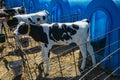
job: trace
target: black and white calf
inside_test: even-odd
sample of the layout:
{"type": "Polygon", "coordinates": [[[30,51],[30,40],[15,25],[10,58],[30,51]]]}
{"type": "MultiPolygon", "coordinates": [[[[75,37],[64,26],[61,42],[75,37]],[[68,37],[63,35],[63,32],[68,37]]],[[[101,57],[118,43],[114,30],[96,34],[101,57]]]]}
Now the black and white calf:
{"type": "Polygon", "coordinates": [[[16,27],[19,22],[23,21],[27,23],[31,23],[36,24],[46,23],[48,20],[48,15],[49,15],[48,11],[44,10],[42,11],[41,11],[34,13],[26,14],[13,16],[13,18],[12,19],[7,21],[7,23],[9,27],[14,27],[12,28],[16,27]]]}
{"type": "MultiPolygon", "coordinates": [[[[26,8],[21,6],[22,7],[16,7],[8,9],[0,9],[0,12],[5,13],[5,17],[9,18],[8,19],[8,21],[13,19],[13,16],[18,15],[26,14],[26,8]]],[[[9,26],[8,25],[6,22],[0,22],[0,29],[1,29],[0,33],[2,33],[2,30],[4,26],[6,26],[11,27],[9,26]]],[[[16,44],[18,45],[17,41],[16,44]]],[[[10,22],[10,24],[11,24],[11,23],[10,22]]]]}
{"type": "Polygon", "coordinates": [[[94,66],[96,63],[95,57],[94,53],[93,48],[90,43],[89,41],[90,41],[89,25],[89,21],[87,19],[83,19],[83,20],[71,23],[58,23],[46,24],[48,23],[37,25],[31,24],[27,24],[24,22],[20,22],[17,26],[16,30],[14,31],[14,35],[23,35],[27,34],[32,37],[35,41],[40,42],[42,49],[42,58],[46,57],[45,58],[47,63],[46,68],[46,74],[49,74],[50,62],[49,56],[49,52],[53,45],[59,44],[60,45],[69,45],[71,43],[76,43],[79,47],[81,50],[82,56],[83,58],[81,66],[81,69],[84,70],[86,64],[87,52],[88,51],[92,58],[92,62],[94,66]]]}
{"type": "MultiPolygon", "coordinates": [[[[26,14],[26,8],[25,8],[21,6],[22,7],[16,7],[8,9],[0,9],[0,10],[1,13],[5,13],[7,15],[2,15],[8,18],[9,19],[11,19],[11,17],[17,15],[22,14],[26,14]]],[[[0,30],[2,28],[3,24],[1,21],[0,24],[0,30]]],[[[5,25],[6,24],[4,24],[4,25],[5,25]]]]}
{"type": "Polygon", "coordinates": [[[14,16],[20,14],[26,14],[26,8],[25,8],[21,6],[22,7],[16,7],[8,9],[0,9],[0,12],[4,12],[11,16],[14,16]]]}
{"type": "MultiPolygon", "coordinates": [[[[23,21],[27,23],[40,24],[48,22],[48,19],[49,15],[48,11],[44,10],[42,11],[41,11],[34,13],[26,14],[13,16],[13,18],[12,19],[7,21],[8,26],[11,28],[15,28],[19,22],[23,21]]],[[[16,48],[17,50],[19,46],[20,48],[20,45],[18,39],[22,38],[20,36],[18,37],[15,36],[16,42],[16,48]]]]}

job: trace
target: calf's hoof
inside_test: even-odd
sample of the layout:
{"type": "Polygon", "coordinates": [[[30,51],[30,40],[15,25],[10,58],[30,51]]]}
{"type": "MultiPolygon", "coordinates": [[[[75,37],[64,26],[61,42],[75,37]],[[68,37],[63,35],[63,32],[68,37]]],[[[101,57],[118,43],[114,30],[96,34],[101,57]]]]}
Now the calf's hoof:
{"type": "Polygon", "coordinates": [[[45,62],[41,62],[40,65],[43,65],[44,63],[45,62]]]}
{"type": "Polygon", "coordinates": [[[80,68],[81,73],[83,71],[85,70],[80,68]]]}
{"type": "Polygon", "coordinates": [[[49,76],[49,73],[47,73],[46,72],[45,77],[49,76]]]}

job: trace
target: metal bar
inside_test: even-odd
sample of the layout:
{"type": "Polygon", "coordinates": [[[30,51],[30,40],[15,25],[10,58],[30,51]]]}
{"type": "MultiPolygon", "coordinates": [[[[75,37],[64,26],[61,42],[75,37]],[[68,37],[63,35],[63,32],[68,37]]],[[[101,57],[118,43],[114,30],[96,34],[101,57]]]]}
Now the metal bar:
{"type": "Polygon", "coordinates": [[[99,65],[110,57],[112,57],[112,55],[116,53],[116,52],[120,50],[120,48],[118,48],[118,49],[114,51],[111,53],[98,63],[91,69],[80,78],[79,80],[81,80],[93,70],[99,65]]]}
{"type": "Polygon", "coordinates": [[[120,66],[117,68],[110,74],[106,77],[103,79],[106,80],[114,73],[118,70],[120,69],[120,66]]]}
{"type": "Polygon", "coordinates": [[[60,63],[60,59],[58,55],[58,59],[60,70],[61,75],[63,78],[62,68],[60,63]]]}
{"type": "Polygon", "coordinates": [[[106,73],[104,72],[102,72],[102,73],[93,78],[92,80],[97,80],[97,78],[98,78],[104,74],[106,73]]]}
{"type": "Polygon", "coordinates": [[[73,55],[74,62],[76,75],[77,77],[77,68],[75,58],[74,51],[72,51],[73,55]]]}

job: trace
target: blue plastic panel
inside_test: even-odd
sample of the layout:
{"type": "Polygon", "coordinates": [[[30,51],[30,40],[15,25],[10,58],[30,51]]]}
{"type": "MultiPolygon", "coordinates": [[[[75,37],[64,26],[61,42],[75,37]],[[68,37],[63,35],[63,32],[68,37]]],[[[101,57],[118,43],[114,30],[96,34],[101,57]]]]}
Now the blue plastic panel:
{"type": "Polygon", "coordinates": [[[37,12],[44,9],[48,10],[49,9],[50,1],[52,0],[5,0],[6,6],[6,8],[11,8],[20,6],[24,6],[26,8],[27,12],[28,13],[32,13],[37,12]]]}
{"type": "Polygon", "coordinates": [[[61,12],[62,14],[62,10],[60,6],[60,5],[56,4],[53,8],[51,12],[52,22],[61,22],[62,21],[61,17],[62,15],[61,12]]]}
{"type": "Polygon", "coordinates": [[[91,38],[93,41],[96,40],[102,39],[106,36],[104,35],[107,31],[108,24],[107,21],[108,23],[107,16],[103,11],[97,10],[99,11],[96,11],[93,15],[91,19],[91,38]]]}
{"type": "Polygon", "coordinates": [[[6,8],[9,8],[22,6],[24,5],[24,0],[5,0],[6,8]]]}

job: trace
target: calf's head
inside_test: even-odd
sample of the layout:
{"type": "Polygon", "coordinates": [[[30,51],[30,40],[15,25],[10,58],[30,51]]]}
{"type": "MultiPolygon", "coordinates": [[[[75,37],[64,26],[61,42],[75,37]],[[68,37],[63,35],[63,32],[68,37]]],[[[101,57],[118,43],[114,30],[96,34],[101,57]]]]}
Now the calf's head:
{"type": "Polygon", "coordinates": [[[26,9],[23,7],[13,7],[15,8],[7,9],[2,10],[7,13],[9,16],[8,15],[8,19],[7,23],[10,28],[12,28],[16,27],[16,26],[18,23],[18,19],[15,17],[13,16],[21,14],[26,14],[26,9]]]}
{"type": "Polygon", "coordinates": [[[18,19],[14,17],[13,18],[8,20],[7,23],[10,28],[15,28],[16,27],[18,23],[18,19]]]}
{"type": "Polygon", "coordinates": [[[3,11],[12,16],[13,16],[17,13],[16,12],[14,9],[6,9],[3,11]]]}
{"type": "Polygon", "coordinates": [[[26,13],[26,9],[23,7],[13,7],[15,8],[5,9],[4,8],[4,12],[5,12],[11,16],[14,16],[20,14],[25,14],[26,13]]]}

